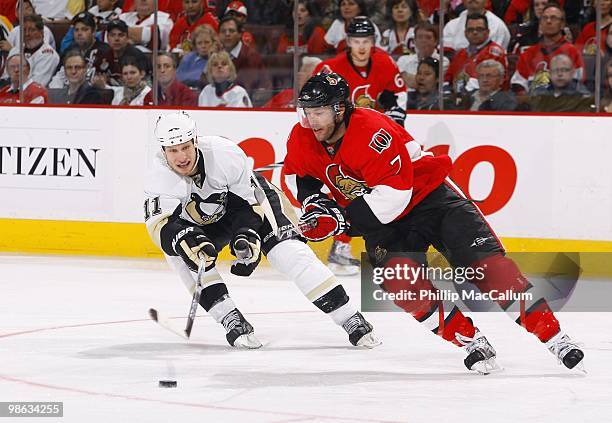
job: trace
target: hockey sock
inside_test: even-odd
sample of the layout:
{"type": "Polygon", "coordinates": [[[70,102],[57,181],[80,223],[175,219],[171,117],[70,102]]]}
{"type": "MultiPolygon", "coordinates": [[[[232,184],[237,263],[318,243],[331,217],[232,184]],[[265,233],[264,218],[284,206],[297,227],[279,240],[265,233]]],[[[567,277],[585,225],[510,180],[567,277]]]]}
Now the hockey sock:
{"type": "MultiPolygon", "coordinates": [[[[517,323],[536,336],[542,342],[547,342],[560,331],[560,326],[558,321],[544,298],[535,298],[527,303],[524,299],[516,300],[510,298],[507,300],[498,302],[502,309],[517,323]]],[[[500,254],[495,254],[472,264],[472,268],[483,268],[484,278],[479,281],[473,281],[483,293],[496,289],[500,292],[511,291],[515,293],[525,293],[533,287],[520,271],[514,261],[500,254]]]]}
{"type": "MultiPolygon", "coordinates": [[[[406,294],[399,299],[393,300],[395,304],[411,315],[428,329],[444,339],[458,346],[463,346],[456,340],[456,332],[472,339],[476,330],[471,319],[468,318],[454,305],[447,311],[443,302],[435,299],[438,291],[429,279],[424,278],[420,272],[415,272],[417,277],[413,280],[390,278],[384,280],[383,287],[386,291],[396,294],[406,294]],[[408,293],[413,293],[413,299],[408,298],[408,293]],[[432,295],[421,295],[425,292],[432,295]]],[[[400,264],[416,267],[420,267],[417,263],[403,257],[400,264]]],[[[385,265],[390,266],[391,262],[385,265]]]]}
{"type": "Polygon", "coordinates": [[[318,308],[330,316],[336,324],[341,325],[358,311],[350,300],[344,289],[330,270],[320,261],[309,247],[299,240],[289,239],[278,244],[267,254],[267,258],[271,265],[280,272],[293,280],[302,293],[318,308]]]}

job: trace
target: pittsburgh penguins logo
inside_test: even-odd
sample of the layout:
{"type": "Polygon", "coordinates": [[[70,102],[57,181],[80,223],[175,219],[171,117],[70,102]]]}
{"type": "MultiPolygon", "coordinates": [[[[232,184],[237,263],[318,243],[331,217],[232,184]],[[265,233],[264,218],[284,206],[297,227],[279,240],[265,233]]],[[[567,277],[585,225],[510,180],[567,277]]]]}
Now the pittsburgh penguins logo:
{"type": "Polygon", "coordinates": [[[369,146],[378,153],[382,153],[385,149],[389,148],[392,140],[392,137],[385,129],[381,128],[372,136],[369,146]]]}
{"type": "Polygon", "coordinates": [[[213,193],[205,199],[203,199],[196,193],[191,193],[190,200],[185,207],[186,212],[194,222],[201,225],[205,225],[217,222],[224,216],[226,210],[227,196],[227,192],[223,192],[219,193],[213,193]]]}
{"type": "Polygon", "coordinates": [[[332,164],[327,167],[326,172],[327,177],[331,184],[341,192],[345,198],[352,201],[354,199],[370,192],[370,188],[363,182],[349,176],[342,172],[340,165],[336,164],[332,164]]]}

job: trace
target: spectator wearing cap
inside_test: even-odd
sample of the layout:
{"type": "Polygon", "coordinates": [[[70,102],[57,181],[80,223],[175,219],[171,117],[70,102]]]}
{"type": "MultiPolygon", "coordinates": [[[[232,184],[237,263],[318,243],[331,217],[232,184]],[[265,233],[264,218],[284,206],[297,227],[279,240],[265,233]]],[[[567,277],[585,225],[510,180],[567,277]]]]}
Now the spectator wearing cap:
{"type": "Polygon", "coordinates": [[[112,86],[122,86],[121,61],[124,57],[133,56],[136,61],[140,62],[146,73],[150,75],[151,69],[150,61],[142,51],[129,43],[127,23],[117,19],[109,22],[106,28],[106,36],[111,49],[112,57],[108,73],[95,76],[93,82],[96,87],[103,88],[107,85],[112,86]]]}
{"type": "Polygon", "coordinates": [[[112,105],[133,106],[140,106],[144,105],[144,99],[151,90],[147,84],[145,78],[145,70],[141,63],[137,61],[131,56],[127,56],[122,59],[121,64],[123,87],[112,87],[114,94],[112,105]]]}
{"type": "Polygon", "coordinates": [[[247,9],[243,2],[239,1],[231,1],[227,6],[225,10],[224,16],[230,16],[235,18],[243,27],[242,35],[241,39],[243,44],[249,46],[254,45],[254,38],[253,34],[243,29],[246,23],[248,15],[247,9]]]}
{"type": "MultiPolygon", "coordinates": [[[[43,33],[43,21],[41,15],[30,15],[23,18],[24,24],[24,54],[30,65],[30,76],[33,81],[46,87],[58,66],[60,58],[55,50],[48,43],[44,42],[43,33]]],[[[13,47],[9,56],[19,52],[19,47],[13,47]]]]}
{"type": "MultiPolygon", "coordinates": [[[[112,50],[109,45],[101,41],[96,38],[96,21],[94,16],[88,12],[83,12],[74,17],[72,24],[74,31],[74,42],[69,48],[69,50],[79,50],[87,63],[87,78],[90,83],[96,74],[108,74],[110,71],[110,66],[113,60],[112,50]]],[[[60,69],[55,75],[49,85],[50,88],[61,88],[68,84],[64,69],[60,69]]]]}
{"type": "MultiPolygon", "coordinates": [[[[132,12],[122,13],[119,18],[128,24],[128,35],[131,41],[140,49],[145,52],[151,52],[153,47],[153,25],[155,20],[153,0],[134,0],[136,10],[132,12]]],[[[166,51],[169,45],[169,36],[173,26],[173,22],[168,13],[161,11],[157,12],[157,20],[159,39],[159,50],[166,51]]]]}
{"type": "Polygon", "coordinates": [[[181,60],[177,70],[177,79],[191,87],[202,88],[205,83],[205,68],[211,53],[221,50],[221,46],[218,35],[209,25],[203,25],[196,28],[191,35],[191,40],[194,50],[189,53],[181,60]]]}
{"type": "Polygon", "coordinates": [[[454,55],[449,68],[445,75],[445,82],[451,84],[454,92],[458,94],[463,94],[478,89],[478,82],[476,70],[476,66],[483,61],[488,59],[497,60],[507,70],[508,64],[505,51],[501,46],[490,39],[490,33],[488,25],[488,21],[484,15],[475,13],[467,16],[466,20],[465,35],[469,43],[467,47],[460,50],[454,55]]]}
{"type": "MultiPolygon", "coordinates": [[[[20,42],[20,25],[15,25],[7,38],[8,43],[0,44],[0,49],[8,51],[13,47],[18,47],[20,42]]],[[[44,37],[44,41],[48,44],[55,49],[56,45],[54,36],[52,32],[48,26],[44,25],[43,29],[44,37]]],[[[27,16],[35,15],[36,12],[30,0],[24,0],[23,7],[24,17],[27,16]]],[[[17,1],[15,7],[17,14],[20,7],[20,3],[21,2],[17,1]]]]}
{"type": "MultiPolygon", "coordinates": [[[[97,4],[89,9],[88,11],[95,19],[97,24],[97,28],[100,28],[100,25],[106,26],[111,20],[117,19],[122,12],[121,8],[117,7],[116,8],[117,0],[97,0],[97,4]]],[[[66,51],[74,41],[74,28],[72,25],[60,43],[60,52],[66,51]]],[[[103,33],[99,31],[96,35],[99,40],[104,40],[103,33]]]]}
{"type": "Polygon", "coordinates": [[[209,84],[205,86],[200,95],[198,101],[199,107],[253,107],[247,91],[243,87],[236,83],[236,70],[232,61],[228,53],[224,51],[220,51],[212,54],[208,62],[206,71],[209,84]]]}
{"type": "MultiPolygon", "coordinates": [[[[335,49],[338,53],[346,50],[346,29],[353,18],[357,16],[368,16],[368,9],[365,0],[339,0],[339,15],[332,23],[325,35],[325,41],[330,49],[335,49]]],[[[382,39],[380,31],[374,23],[375,31],[375,45],[380,48],[382,39]]]]}
{"type": "Polygon", "coordinates": [[[553,57],[559,54],[564,54],[570,57],[576,69],[576,76],[578,80],[582,80],[584,76],[584,63],[581,55],[577,48],[566,39],[563,30],[565,26],[565,13],[557,4],[549,3],[543,10],[539,23],[542,38],[540,42],[530,47],[520,55],[515,72],[511,79],[512,89],[517,93],[532,92],[541,87],[547,87],[550,81],[550,62],[553,57]]]}
{"type": "Polygon", "coordinates": [[[532,110],[540,112],[590,112],[594,111],[594,100],[591,94],[576,78],[576,68],[571,57],[565,54],[557,54],[550,61],[550,83],[546,86],[535,89],[529,101],[532,110]]]}
{"type": "MultiPolygon", "coordinates": [[[[176,60],[171,53],[160,53],[157,57],[156,63],[157,69],[157,73],[158,105],[185,106],[193,107],[197,105],[197,94],[184,84],[177,80],[176,75],[176,60]]],[[[154,105],[152,89],[145,97],[144,102],[145,105],[154,105]]]]}
{"type": "MultiPolygon", "coordinates": [[[[0,89],[0,103],[20,103],[20,91],[19,70],[21,59],[20,53],[17,53],[7,58],[7,69],[10,79],[10,84],[0,89]]],[[[31,79],[29,75],[30,71],[30,66],[27,59],[23,63],[23,99],[24,103],[37,104],[42,104],[48,102],[48,97],[47,90],[42,86],[31,79]]]]}
{"type": "MultiPolygon", "coordinates": [[[[430,57],[440,61],[440,55],[438,49],[438,31],[437,27],[428,22],[420,22],[415,28],[415,54],[405,55],[398,58],[397,65],[409,91],[414,91],[416,87],[416,75],[418,66],[421,60],[430,57]]],[[[445,74],[449,66],[449,59],[443,56],[443,69],[445,74]]]]}
{"type": "Polygon", "coordinates": [[[463,0],[463,4],[466,10],[460,13],[458,17],[447,23],[444,27],[443,36],[444,46],[445,50],[458,51],[469,46],[469,42],[465,35],[465,31],[467,16],[471,14],[484,14],[488,22],[488,26],[491,40],[503,47],[504,51],[508,47],[511,35],[506,25],[503,20],[496,16],[492,11],[485,10],[486,0],[463,0]]]}
{"type": "MultiPolygon", "coordinates": [[[[325,40],[325,31],[322,27],[320,21],[321,11],[317,4],[312,0],[298,0],[297,9],[293,16],[297,22],[298,30],[298,42],[300,53],[315,54],[323,53],[328,49],[325,40]]],[[[294,23],[291,19],[287,24],[286,30],[281,36],[278,42],[276,52],[280,54],[293,53],[294,49],[294,23]]]]}
{"type": "Polygon", "coordinates": [[[78,14],[86,10],[85,4],[85,0],[32,0],[34,6],[38,14],[39,14],[46,20],[58,22],[69,22],[78,14]]]}
{"type": "Polygon", "coordinates": [[[218,30],[218,19],[211,13],[205,11],[203,4],[204,0],[182,0],[184,14],[177,21],[174,25],[170,34],[170,48],[175,51],[185,54],[193,50],[190,40],[190,35],[199,25],[208,25],[216,31],[218,30]]]}
{"type": "MultiPolygon", "coordinates": [[[[242,0],[238,2],[244,5],[248,11],[247,20],[249,24],[262,25],[280,25],[284,24],[291,13],[293,6],[290,1],[284,0],[242,0]]],[[[230,3],[234,3],[234,1],[220,0],[216,0],[216,10],[224,16],[230,3]]]]}
{"type": "Polygon", "coordinates": [[[86,76],[87,66],[87,62],[79,50],[70,50],[63,56],[63,69],[65,69],[68,84],[63,88],[59,89],[57,93],[52,98],[52,103],[69,104],[102,104],[102,99],[98,90],[91,85],[87,80],[86,76]]]}
{"type": "Polygon", "coordinates": [[[271,89],[271,83],[264,68],[260,54],[252,47],[244,45],[241,40],[242,26],[236,19],[230,16],[226,16],[221,21],[219,29],[219,35],[220,41],[223,47],[229,54],[233,62],[238,74],[238,84],[243,86],[250,93],[259,88],[266,89],[271,89]]]}
{"type": "Polygon", "coordinates": [[[476,70],[479,88],[471,94],[465,108],[474,111],[514,111],[517,107],[517,101],[512,94],[505,92],[502,87],[504,83],[505,69],[503,65],[496,60],[492,59],[487,59],[476,65],[476,70]]]}

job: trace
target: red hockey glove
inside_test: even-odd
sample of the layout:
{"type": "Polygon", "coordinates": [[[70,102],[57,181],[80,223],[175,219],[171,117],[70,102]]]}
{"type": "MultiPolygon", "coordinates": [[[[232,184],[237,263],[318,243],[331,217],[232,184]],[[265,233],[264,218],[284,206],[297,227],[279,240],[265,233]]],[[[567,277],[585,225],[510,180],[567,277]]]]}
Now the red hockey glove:
{"type": "Polygon", "coordinates": [[[348,230],[348,223],[346,220],[343,209],[334,201],[320,194],[314,194],[305,199],[302,206],[303,215],[299,218],[299,225],[303,236],[307,239],[313,241],[321,241],[329,237],[341,234],[348,230]]]}

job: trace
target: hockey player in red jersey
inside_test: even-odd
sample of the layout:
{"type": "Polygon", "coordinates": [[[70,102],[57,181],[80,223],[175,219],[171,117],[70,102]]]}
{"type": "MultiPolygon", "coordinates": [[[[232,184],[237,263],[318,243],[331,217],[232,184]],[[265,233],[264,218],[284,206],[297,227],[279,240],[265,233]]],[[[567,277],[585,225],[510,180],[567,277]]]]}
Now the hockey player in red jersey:
{"type": "Polygon", "coordinates": [[[316,67],[314,73],[336,73],[342,76],[347,82],[351,90],[350,97],[351,102],[357,106],[372,108],[382,111],[400,124],[404,125],[407,95],[405,85],[397,66],[391,57],[384,51],[374,46],[375,27],[368,17],[358,16],[353,19],[347,29],[347,44],[349,48],[334,58],[324,61],[316,67]]]}
{"type": "MultiPolygon", "coordinates": [[[[397,66],[391,57],[384,51],[375,47],[375,27],[368,17],[357,16],[350,22],[346,31],[348,49],[337,56],[318,65],[313,73],[327,73],[334,72],[345,78],[351,90],[350,101],[357,106],[377,109],[385,113],[401,125],[404,125],[407,96],[405,84],[397,66]]],[[[359,261],[353,257],[350,251],[350,242],[351,238],[346,235],[335,236],[328,258],[329,267],[336,275],[350,275],[359,273],[359,261]]]]}
{"type": "MultiPolygon", "coordinates": [[[[505,256],[503,247],[476,206],[464,196],[448,178],[452,165],[447,155],[436,156],[424,151],[405,129],[377,111],[354,107],[349,100],[349,86],[338,74],[320,74],[312,77],[302,88],[298,100],[300,123],[295,125],[289,137],[284,165],[284,175],[296,175],[297,196],[304,213],[301,218],[306,238],[317,241],[348,231],[364,236],[369,261],[376,267],[384,267],[392,263],[391,252],[405,252],[402,263],[413,268],[426,265],[426,251],[432,244],[455,267],[483,269],[484,278],[472,281],[483,292],[499,291],[528,292],[532,287],[514,262],[505,256]],[[332,199],[321,193],[324,185],[330,191],[332,199]]],[[[396,305],[412,315],[427,328],[448,341],[465,348],[468,355],[464,361],[468,369],[486,373],[497,367],[495,363],[496,352],[484,336],[456,306],[445,309],[444,302],[427,299],[395,300],[396,305]]],[[[498,303],[506,312],[515,316],[518,323],[532,333],[569,369],[583,361],[584,353],[562,330],[546,301],[541,298],[531,302],[510,300],[498,303]]],[[[411,283],[391,278],[384,281],[383,287],[387,292],[396,293],[406,289],[432,293],[438,291],[430,281],[419,273],[411,283]]]]}

